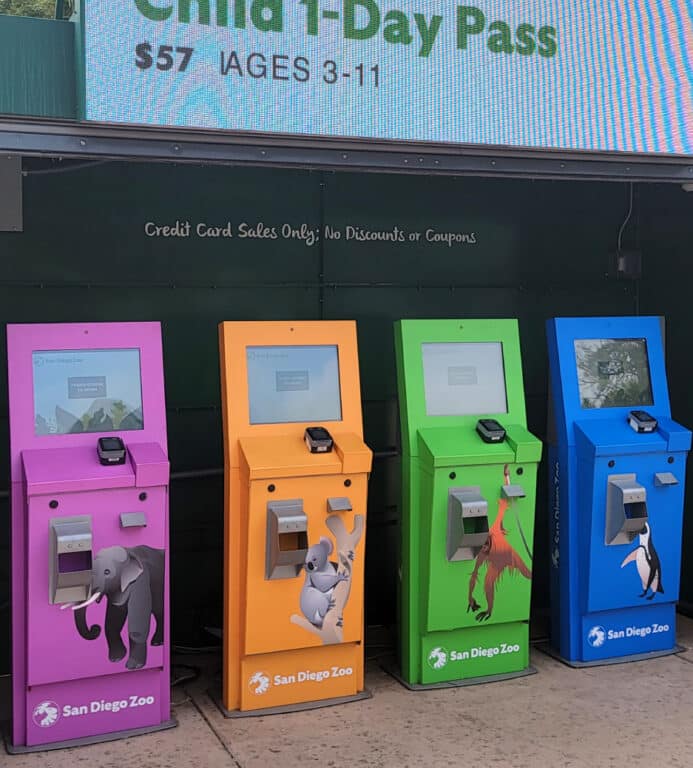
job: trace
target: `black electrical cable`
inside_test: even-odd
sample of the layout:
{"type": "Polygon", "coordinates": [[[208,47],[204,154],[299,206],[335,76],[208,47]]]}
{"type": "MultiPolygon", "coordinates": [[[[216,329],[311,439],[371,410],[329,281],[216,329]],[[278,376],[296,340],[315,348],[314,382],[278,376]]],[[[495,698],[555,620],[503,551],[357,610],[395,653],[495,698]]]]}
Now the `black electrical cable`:
{"type": "Polygon", "coordinates": [[[617,251],[620,252],[621,250],[622,235],[632,215],[633,209],[633,203],[634,187],[633,182],[630,182],[630,196],[629,209],[625,219],[624,220],[619,231],[617,241],[617,251]]]}
{"type": "Polygon", "coordinates": [[[71,164],[67,166],[43,169],[31,170],[24,170],[22,175],[29,176],[36,176],[49,175],[61,173],[65,173],[112,163],[113,161],[109,159],[107,160],[97,160],[71,164]]]}
{"type": "Polygon", "coordinates": [[[190,682],[196,679],[200,676],[201,672],[200,668],[192,665],[174,663],[171,668],[171,686],[172,688],[181,684],[190,682]],[[183,670],[187,670],[187,672],[179,673],[183,670]]]}

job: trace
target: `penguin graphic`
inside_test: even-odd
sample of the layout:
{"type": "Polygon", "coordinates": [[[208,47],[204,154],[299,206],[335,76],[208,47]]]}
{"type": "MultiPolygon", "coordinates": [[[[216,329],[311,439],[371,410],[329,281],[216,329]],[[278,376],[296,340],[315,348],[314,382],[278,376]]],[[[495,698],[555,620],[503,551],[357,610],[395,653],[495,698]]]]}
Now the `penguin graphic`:
{"type": "Polygon", "coordinates": [[[661,564],[653,543],[650,525],[646,522],[639,534],[639,545],[622,561],[621,568],[631,562],[635,562],[642,585],[643,593],[639,596],[651,600],[655,597],[657,592],[664,593],[661,576],[661,564]],[[652,594],[647,595],[650,589],[652,594]]]}

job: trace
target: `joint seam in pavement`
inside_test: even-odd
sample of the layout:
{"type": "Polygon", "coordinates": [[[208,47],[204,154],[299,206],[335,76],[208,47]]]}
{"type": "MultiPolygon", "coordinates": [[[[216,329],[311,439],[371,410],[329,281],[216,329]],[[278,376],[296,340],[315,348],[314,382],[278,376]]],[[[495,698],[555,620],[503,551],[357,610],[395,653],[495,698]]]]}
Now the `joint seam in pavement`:
{"type": "Polygon", "coordinates": [[[209,718],[199,705],[193,696],[190,696],[193,705],[204,720],[224,750],[228,755],[236,768],[242,768],[241,764],[235,757],[209,718]]]}

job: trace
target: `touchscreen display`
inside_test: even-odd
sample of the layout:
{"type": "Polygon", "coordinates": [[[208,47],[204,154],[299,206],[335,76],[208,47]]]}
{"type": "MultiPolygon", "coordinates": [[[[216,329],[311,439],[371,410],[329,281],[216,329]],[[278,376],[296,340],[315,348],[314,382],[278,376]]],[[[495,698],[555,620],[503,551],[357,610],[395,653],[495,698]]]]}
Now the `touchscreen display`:
{"type": "Polygon", "coordinates": [[[287,423],[340,421],[342,417],[338,353],[337,345],[317,346],[259,346],[247,347],[246,354],[248,379],[249,415],[251,424],[287,423]]]}
{"type": "Polygon", "coordinates": [[[446,416],[498,414],[507,412],[507,404],[502,344],[498,342],[454,342],[450,343],[423,343],[422,350],[426,412],[430,416],[446,416]]]}
{"type": "Polygon", "coordinates": [[[144,428],[141,387],[140,354],[139,349],[109,349],[105,350],[66,350],[36,351],[32,352],[35,435],[41,435],[140,430],[144,428]]]}
{"type": "Polygon", "coordinates": [[[641,338],[628,339],[577,339],[574,343],[581,408],[596,409],[615,407],[632,407],[653,405],[648,353],[646,340],[641,338]]]}

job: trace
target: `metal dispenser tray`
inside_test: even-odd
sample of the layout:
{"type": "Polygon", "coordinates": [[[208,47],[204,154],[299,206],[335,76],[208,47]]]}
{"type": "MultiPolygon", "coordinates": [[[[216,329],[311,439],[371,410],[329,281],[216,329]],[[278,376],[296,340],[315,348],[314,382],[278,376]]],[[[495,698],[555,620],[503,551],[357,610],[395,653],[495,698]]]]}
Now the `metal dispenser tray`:
{"type": "Polygon", "coordinates": [[[488,503],[481,494],[479,485],[474,487],[452,488],[448,490],[448,520],[447,543],[447,559],[452,562],[470,560],[474,559],[488,538],[489,525],[488,520],[488,503]]]}
{"type": "Polygon", "coordinates": [[[638,533],[642,531],[648,519],[646,499],[646,489],[636,481],[636,474],[623,474],[608,476],[605,545],[612,545],[626,544],[632,542],[638,533]]]}
{"type": "Polygon", "coordinates": [[[92,573],[92,537],[90,516],[76,516],[65,518],[54,518],[49,521],[50,542],[49,559],[49,598],[51,604],[75,602],[81,602],[89,597],[92,573]]]}
{"type": "Polygon", "coordinates": [[[304,563],[308,548],[307,533],[307,517],[304,511],[302,498],[293,500],[271,501],[267,505],[266,579],[270,580],[296,577],[304,563]]]}

